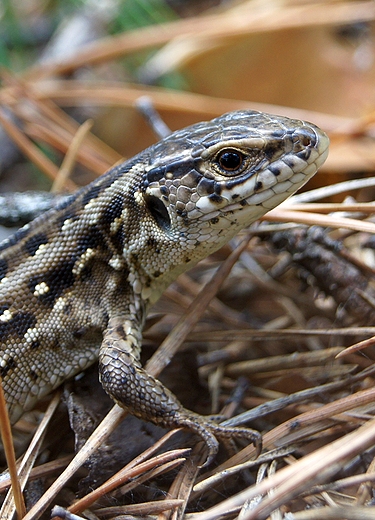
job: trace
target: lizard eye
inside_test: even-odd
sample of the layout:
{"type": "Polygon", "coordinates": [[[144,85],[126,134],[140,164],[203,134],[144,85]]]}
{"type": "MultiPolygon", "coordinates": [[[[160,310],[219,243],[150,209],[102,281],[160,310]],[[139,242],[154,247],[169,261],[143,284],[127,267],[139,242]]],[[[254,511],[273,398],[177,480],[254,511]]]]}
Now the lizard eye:
{"type": "Polygon", "coordinates": [[[215,159],[216,164],[220,169],[223,174],[231,175],[241,173],[246,166],[246,160],[244,155],[239,151],[235,149],[228,148],[223,150],[218,153],[215,159]]]}

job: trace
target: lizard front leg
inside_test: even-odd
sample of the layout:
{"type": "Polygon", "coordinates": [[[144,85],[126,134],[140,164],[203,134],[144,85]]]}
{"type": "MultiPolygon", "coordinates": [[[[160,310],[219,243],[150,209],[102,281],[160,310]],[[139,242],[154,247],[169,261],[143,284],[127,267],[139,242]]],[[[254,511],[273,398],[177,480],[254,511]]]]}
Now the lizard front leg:
{"type": "Polygon", "coordinates": [[[99,356],[99,365],[100,379],[104,389],[116,403],[141,419],[149,421],[166,428],[183,427],[191,430],[203,438],[208,448],[208,456],[204,466],[210,463],[218,451],[218,439],[225,441],[237,438],[243,438],[255,444],[258,455],[261,450],[261,435],[256,431],[245,428],[236,428],[222,426],[202,416],[184,408],[175,396],[158,380],[146,372],[141,366],[139,360],[140,345],[142,340],[139,326],[130,317],[117,317],[111,319],[105,333],[99,356]]]}

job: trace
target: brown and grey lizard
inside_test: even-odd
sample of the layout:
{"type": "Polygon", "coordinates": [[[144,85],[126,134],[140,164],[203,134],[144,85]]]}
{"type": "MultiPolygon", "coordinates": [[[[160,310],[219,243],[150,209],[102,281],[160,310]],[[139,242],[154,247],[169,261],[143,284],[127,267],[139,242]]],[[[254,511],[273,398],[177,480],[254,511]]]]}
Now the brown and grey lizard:
{"type": "Polygon", "coordinates": [[[0,245],[0,372],[12,422],[65,380],[83,370],[98,359],[101,383],[113,400],[136,416],[166,427],[182,426],[190,428],[204,438],[209,448],[209,459],[217,452],[217,438],[240,435],[259,444],[259,434],[245,428],[226,428],[185,409],[163,385],[144,371],[139,362],[142,339],[142,329],[148,309],[177,276],[220,247],[237,233],[290,196],[312,176],[326,159],[329,141],[324,132],[309,123],[253,111],[236,111],[208,122],[197,124],[176,132],[105,174],[75,194],[57,208],[39,217],[0,245]]]}

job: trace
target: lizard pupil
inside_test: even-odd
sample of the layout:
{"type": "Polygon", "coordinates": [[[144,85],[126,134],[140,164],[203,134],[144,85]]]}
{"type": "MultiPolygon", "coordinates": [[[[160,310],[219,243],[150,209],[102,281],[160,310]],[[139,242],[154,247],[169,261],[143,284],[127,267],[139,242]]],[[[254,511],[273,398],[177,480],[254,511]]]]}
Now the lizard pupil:
{"type": "Polygon", "coordinates": [[[231,172],[238,170],[242,166],[244,159],[243,155],[239,151],[235,150],[227,150],[221,151],[217,158],[218,163],[222,169],[226,171],[231,172]]]}

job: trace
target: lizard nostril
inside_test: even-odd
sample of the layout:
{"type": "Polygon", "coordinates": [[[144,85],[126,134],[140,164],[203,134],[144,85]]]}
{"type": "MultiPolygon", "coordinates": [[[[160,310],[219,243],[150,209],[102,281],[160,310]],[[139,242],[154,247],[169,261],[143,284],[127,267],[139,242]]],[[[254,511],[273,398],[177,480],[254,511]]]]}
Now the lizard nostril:
{"type": "Polygon", "coordinates": [[[316,145],[317,141],[317,137],[313,131],[305,128],[301,128],[293,134],[293,149],[294,153],[299,152],[307,152],[307,149],[311,149],[316,145]]]}
{"type": "Polygon", "coordinates": [[[307,147],[308,146],[311,144],[311,137],[306,135],[305,135],[301,137],[301,141],[302,145],[307,147]]]}
{"type": "Polygon", "coordinates": [[[304,146],[309,146],[314,145],[314,140],[313,140],[311,135],[309,134],[305,135],[301,135],[301,144],[304,146]]]}
{"type": "Polygon", "coordinates": [[[316,145],[317,141],[317,136],[314,131],[313,128],[308,128],[302,127],[298,132],[296,136],[296,140],[302,145],[300,146],[309,147],[313,147],[316,145]]]}

